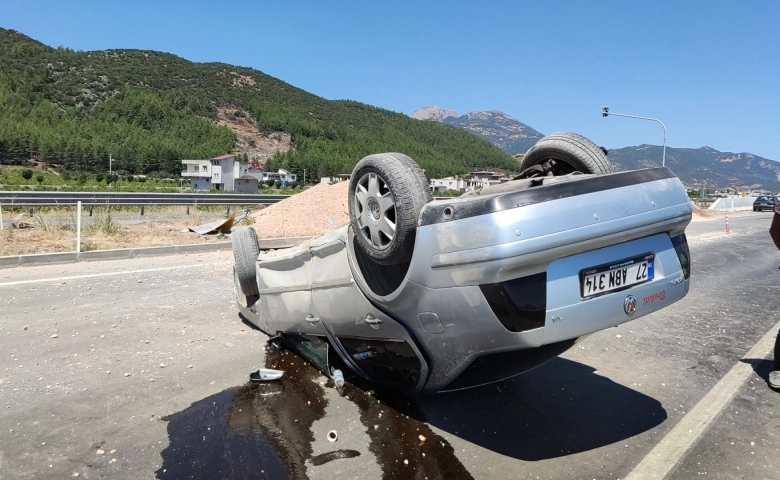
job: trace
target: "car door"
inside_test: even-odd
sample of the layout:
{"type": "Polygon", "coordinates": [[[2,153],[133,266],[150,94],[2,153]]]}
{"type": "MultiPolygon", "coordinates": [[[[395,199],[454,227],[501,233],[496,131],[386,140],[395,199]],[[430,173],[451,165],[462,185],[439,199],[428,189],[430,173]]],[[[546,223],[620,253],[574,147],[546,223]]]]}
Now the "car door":
{"type": "Polygon", "coordinates": [[[259,307],[272,330],[276,332],[322,335],[326,335],[326,330],[317,311],[312,298],[311,281],[312,259],[310,250],[306,247],[284,254],[265,257],[261,255],[258,261],[259,307]]]}
{"type": "Polygon", "coordinates": [[[427,377],[427,367],[418,349],[403,326],[379,310],[367,300],[355,283],[349,266],[345,238],[334,238],[311,247],[312,261],[312,293],[315,306],[326,326],[334,337],[343,357],[356,369],[372,380],[412,388],[417,386],[427,377]]]}

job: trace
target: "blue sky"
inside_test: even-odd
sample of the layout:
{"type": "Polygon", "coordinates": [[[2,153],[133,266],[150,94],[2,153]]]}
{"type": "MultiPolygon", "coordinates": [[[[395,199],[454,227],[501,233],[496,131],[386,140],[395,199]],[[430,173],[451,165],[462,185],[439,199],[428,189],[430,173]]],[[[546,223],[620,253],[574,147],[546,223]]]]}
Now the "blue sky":
{"type": "Polygon", "coordinates": [[[662,129],[658,123],[600,115],[600,107],[608,104],[613,112],[660,118],[667,126],[667,146],[697,148],[705,145],[724,151],[747,152],[780,161],[780,2],[775,0],[731,1],[480,1],[341,1],[323,2],[290,0],[278,1],[70,1],[6,0],[0,3],[0,27],[16,29],[48,45],[84,50],[134,48],[166,51],[196,62],[219,61],[257,69],[327,99],[352,99],[410,115],[419,106],[436,105],[462,113],[472,110],[501,110],[544,133],[574,130],[609,148],[663,142],[662,129]]]}

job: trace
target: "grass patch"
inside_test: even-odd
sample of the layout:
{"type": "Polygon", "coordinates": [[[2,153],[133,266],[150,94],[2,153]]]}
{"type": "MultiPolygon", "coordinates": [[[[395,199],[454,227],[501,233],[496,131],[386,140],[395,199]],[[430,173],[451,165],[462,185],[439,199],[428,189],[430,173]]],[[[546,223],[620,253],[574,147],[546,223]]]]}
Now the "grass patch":
{"type": "Polygon", "coordinates": [[[112,219],[111,212],[111,208],[109,207],[104,217],[100,217],[95,221],[82,228],[88,234],[93,234],[99,232],[107,236],[123,235],[124,229],[122,225],[112,219]]]}

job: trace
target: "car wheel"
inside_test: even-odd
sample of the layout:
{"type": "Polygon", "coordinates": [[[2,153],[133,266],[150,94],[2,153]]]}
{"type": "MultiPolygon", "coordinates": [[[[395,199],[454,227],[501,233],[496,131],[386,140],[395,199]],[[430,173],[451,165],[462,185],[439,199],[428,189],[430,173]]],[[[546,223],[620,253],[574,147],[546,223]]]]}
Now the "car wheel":
{"type": "Polygon", "coordinates": [[[613,169],[604,150],[585,137],[571,132],[558,132],[543,137],[526,152],[520,165],[521,172],[531,167],[544,164],[552,159],[552,174],[557,175],[564,175],[576,172],[591,174],[605,174],[612,173],[613,169]]]}
{"type": "Polygon", "coordinates": [[[354,168],[350,179],[348,203],[350,218],[359,246],[373,261],[385,265],[393,265],[408,261],[413,253],[416,226],[420,211],[425,204],[431,200],[431,194],[422,170],[410,157],[399,153],[384,153],[364,157],[354,168]]]}
{"type": "Polygon", "coordinates": [[[255,296],[259,295],[256,277],[256,264],[259,253],[258,243],[255,230],[251,227],[247,227],[234,230],[231,235],[231,242],[234,255],[235,265],[235,273],[242,291],[245,296],[255,296]]]}

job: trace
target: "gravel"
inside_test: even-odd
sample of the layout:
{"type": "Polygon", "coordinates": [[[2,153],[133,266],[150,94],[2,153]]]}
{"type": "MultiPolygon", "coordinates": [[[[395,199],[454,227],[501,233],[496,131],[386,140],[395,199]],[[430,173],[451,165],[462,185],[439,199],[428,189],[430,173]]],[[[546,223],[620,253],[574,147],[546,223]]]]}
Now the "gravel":
{"type": "Polygon", "coordinates": [[[257,212],[251,214],[250,218],[254,219],[254,225],[258,238],[270,238],[308,236],[317,236],[349,222],[348,205],[348,194],[349,182],[343,181],[332,185],[320,184],[257,212]]]}

